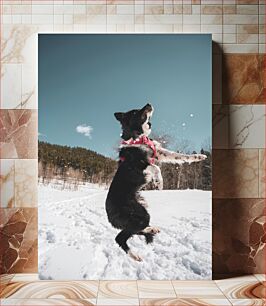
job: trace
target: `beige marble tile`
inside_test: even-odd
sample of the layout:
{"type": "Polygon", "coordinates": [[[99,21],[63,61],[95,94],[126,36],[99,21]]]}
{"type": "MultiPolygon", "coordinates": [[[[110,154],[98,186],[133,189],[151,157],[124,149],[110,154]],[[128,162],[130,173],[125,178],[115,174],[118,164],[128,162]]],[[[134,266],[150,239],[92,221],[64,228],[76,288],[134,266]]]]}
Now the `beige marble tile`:
{"type": "Polygon", "coordinates": [[[258,299],[265,298],[266,287],[255,278],[255,276],[251,275],[250,276],[246,276],[229,279],[219,280],[215,281],[217,285],[221,290],[226,297],[230,299],[239,299],[243,298],[258,299]]]}
{"type": "Polygon", "coordinates": [[[213,150],[213,196],[216,198],[258,198],[258,186],[259,182],[258,175],[258,162],[259,156],[258,149],[241,149],[237,150],[213,150]]]}
{"type": "Polygon", "coordinates": [[[261,34],[259,34],[259,42],[260,44],[264,43],[265,45],[265,33],[261,34]]]}
{"type": "Polygon", "coordinates": [[[265,156],[266,152],[265,149],[261,149],[260,151],[259,149],[259,197],[261,198],[265,198],[266,177],[265,175],[266,169],[265,160],[265,156]]]}
{"type": "Polygon", "coordinates": [[[265,54],[266,53],[266,49],[265,44],[259,44],[259,47],[258,52],[261,54],[265,54]]]}
{"type": "Polygon", "coordinates": [[[265,2],[261,2],[264,4],[260,4],[259,7],[259,14],[261,15],[265,15],[265,11],[266,5],[265,7],[265,2]]]}
{"type": "Polygon", "coordinates": [[[201,21],[200,15],[193,15],[183,14],[183,22],[184,26],[185,24],[198,25],[196,24],[200,25],[200,21],[201,21]]]}
{"type": "Polygon", "coordinates": [[[96,305],[96,299],[82,299],[84,300],[78,299],[73,300],[71,299],[62,299],[56,298],[58,299],[2,299],[1,301],[1,305],[15,306],[15,305],[36,306],[53,306],[58,305],[63,306],[67,305],[71,306],[78,305],[76,306],[82,305],[87,306],[96,305]]]}
{"type": "MultiPolygon", "coordinates": [[[[227,278],[233,275],[241,273],[246,274],[259,273],[265,271],[265,248],[264,237],[265,233],[264,229],[265,219],[265,199],[236,199],[228,198],[226,199],[213,199],[212,211],[213,221],[213,228],[212,235],[213,239],[212,248],[213,253],[212,260],[212,266],[214,274],[225,273],[227,278]]],[[[249,281],[257,281],[252,277],[236,279],[238,283],[249,281]]],[[[221,279],[221,275],[217,278],[221,279]]],[[[225,282],[231,280],[227,279],[225,282]]]]}
{"type": "Polygon", "coordinates": [[[27,282],[38,281],[39,279],[39,275],[36,273],[17,273],[16,275],[15,273],[12,279],[12,282],[27,282]]]}
{"type": "Polygon", "coordinates": [[[108,299],[104,299],[98,298],[97,301],[97,305],[101,305],[106,306],[104,305],[120,306],[118,305],[125,306],[139,306],[139,300],[137,299],[114,299],[116,298],[108,299]]]}
{"type": "Polygon", "coordinates": [[[223,105],[215,104],[217,105],[213,105],[212,122],[213,131],[212,132],[212,144],[214,149],[226,149],[228,148],[229,140],[229,118],[228,114],[229,114],[227,105],[223,105]]]}
{"type": "MultiPolygon", "coordinates": [[[[0,277],[0,295],[3,290],[12,279],[14,276],[14,274],[1,274],[0,277]]],[[[1,306],[1,302],[0,304],[1,306]]]]}
{"type": "Polygon", "coordinates": [[[13,282],[11,281],[4,289],[2,292],[2,298],[23,299],[87,299],[96,298],[98,289],[98,281],[69,281],[71,282],[63,281],[46,281],[24,282],[13,282]]]}
{"type": "Polygon", "coordinates": [[[0,190],[1,198],[0,207],[14,207],[15,203],[15,188],[14,184],[15,180],[15,164],[14,160],[1,160],[0,163],[0,190]]]}
{"type": "Polygon", "coordinates": [[[212,59],[212,103],[215,104],[221,104],[222,102],[222,58],[221,54],[213,54],[212,59]]]}
{"type": "Polygon", "coordinates": [[[257,279],[258,280],[261,282],[266,282],[266,274],[256,274],[254,275],[257,279]]]}
{"type": "MultiPolygon", "coordinates": [[[[192,14],[192,10],[191,1],[189,0],[187,2],[183,1],[183,15],[190,15],[192,14]]],[[[196,14],[197,15],[200,13],[196,14]]]]}
{"type": "Polygon", "coordinates": [[[139,296],[139,298],[175,298],[176,296],[173,286],[171,282],[172,281],[143,281],[139,280],[141,281],[137,281],[139,296]]]}
{"type": "Polygon", "coordinates": [[[234,24],[238,25],[239,24],[258,24],[258,16],[256,15],[240,15],[234,14],[230,15],[224,15],[223,18],[223,23],[226,24],[234,24]]]}
{"type": "Polygon", "coordinates": [[[21,64],[2,64],[1,67],[1,108],[9,109],[16,108],[21,102],[22,87],[21,68],[22,70],[21,64]]]}
{"type": "Polygon", "coordinates": [[[159,298],[161,299],[140,299],[140,306],[164,306],[162,305],[169,306],[187,306],[185,305],[195,306],[199,305],[200,306],[209,306],[207,305],[213,306],[217,306],[219,305],[224,306],[231,305],[229,301],[226,299],[208,299],[207,297],[203,299],[175,299],[159,298]]]}
{"type": "MultiPolygon", "coordinates": [[[[112,4],[118,4],[125,5],[134,4],[134,0],[100,0],[100,1],[104,2],[106,1],[107,5],[112,4]]],[[[159,4],[163,2],[163,0],[157,0],[159,1],[153,0],[149,1],[150,4],[156,4],[157,1],[159,4]]],[[[94,1],[95,0],[89,0],[93,5],[94,1]]],[[[141,2],[144,0],[139,1],[141,2]]]]}
{"type": "Polygon", "coordinates": [[[95,5],[87,5],[86,11],[87,15],[106,15],[107,9],[106,5],[97,5],[93,4],[95,5]]]}
{"type": "Polygon", "coordinates": [[[250,53],[255,54],[253,53],[258,53],[259,50],[258,45],[259,44],[223,44],[223,49],[224,53],[241,54],[246,54],[250,53]]]}
{"type": "Polygon", "coordinates": [[[200,14],[201,9],[200,5],[192,5],[192,14],[200,14]]]}
{"type": "Polygon", "coordinates": [[[33,207],[37,206],[37,196],[38,174],[38,160],[27,160],[16,160],[15,163],[15,203],[16,207],[33,207]]]}
{"type": "MultiPolygon", "coordinates": [[[[264,78],[264,72],[263,59],[261,55],[255,54],[225,54],[223,58],[223,103],[228,104],[264,104],[263,86],[264,78]]],[[[239,44],[233,44],[233,49],[238,49],[239,44]]],[[[249,44],[249,46],[256,47],[257,49],[258,45],[256,44],[249,44]]],[[[246,51],[245,48],[241,51],[246,51]]]]}
{"type": "Polygon", "coordinates": [[[242,44],[255,44],[259,42],[259,35],[257,34],[244,33],[242,34],[238,33],[240,34],[237,34],[237,43],[242,44]]]}
{"type": "Polygon", "coordinates": [[[38,227],[37,222],[38,214],[37,208],[1,208],[0,211],[1,221],[0,234],[1,238],[0,267],[0,273],[17,273],[21,272],[26,273],[32,273],[37,271],[38,249],[38,242],[37,237],[38,227]]]}
{"type": "Polygon", "coordinates": [[[113,298],[120,299],[124,298],[127,299],[138,298],[137,283],[136,281],[100,281],[98,296],[99,299],[108,299],[113,298]]]}
{"type": "Polygon", "coordinates": [[[223,37],[222,33],[214,33],[216,34],[212,34],[212,41],[216,43],[217,45],[221,45],[223,41],[223,37]]]}
{"type": "MultiPolygon", "coordinates": [[[[12,81],[8,83],[16,91],[3,91],[3,108],[37,108],[36,89],[36,85],[37,45],[37,37],[38,27],[26,25],[8,25],[3,28],[1,51],[2,49],[2,62],[15,64],[21,63],[20,67],[16,78],[16,74],[12,73],[12,81]],[[11,83],[16,82],[15,87],[11,83]]],[[[2,81],[5,82],[5,76],[2,81]]],[[[4,70],[3,68],[2,75],[4,70]]],[[[14,69],[15,65],[12,69],[14,69]]]]}
{"type": "Polygon", "coordinates": [[[183,27],[183,33],[200,33],[201,31],[200,24],[191,24],[193,25],[188,24],[184,24],[183,27]]]}
{"type": "Polygon", "coordinates": [[[28,60],[35,60],[35,57],[31,58],[36,51],[36,47],[35,42],[37,41],[32,40],[33,34],[37,33],[38,29],[37,27],[30,25],[6,25],[2,30],[1,59],[3,63],[24,63],[28,60]]]}
{"type": "Polygon", "coordinates": [[[225,34],[229,33],[230,34],[234,34],[236,35],[237,30],[236,25],[223,25],[223,33],[225,34]]]}
{"type": "Polygon", "coordinates": [[[53,22],[53,14],[48,15],[44,15],[40,14],[38,15],[32,15],[32,24],[39,25],[46,25],[51,24],[52,26],[53,22]]]}
{"type": "Polygon", "coordinates": [[[232,34],[224,33],[223,36],[223,43],[228,43],[233,44],[231,43],[236,43],[236,34],[232,34]]]}
{"type": "Polygon", "coordinates": [[[204,33],[210,33],[214,34],[221,33],[223,32],[222,25],[214,25],[208,24],[210,25],[203,25],[205,24],[201,25],[201,32],[204,33]]]}
{"type": "Polygon", "coordinates": [[[174,4],[174,12],[175,16],[177,14],[182,14],[183,13],[183,9],[182,4],[174,4]]]}
{"type": "Polygon", "coordinates": [[[259,33],[259,29],[258,25],[254,24],[251,25],[247,24],[245,25],[237,25],[237,33],[244,34],[255,34],[259,33]]]}
{"type": "Polygon", "coordinates": [[[254,306],[265,306],[266,304],[266,300],[262,299],[230,299],[230,301],[233,306],[237,305],[254,306]]]}
{"type": "Polygon", "coordinates": [[[8,110],[2,109],[0,112],[0,131],[1,135],[0,144],[0,154],[1,158],[8,159],[13,158],[30,159],[37,158],[37,112],[34,110],[8,110]]]}
{"type": "Polygon", "coordinates": [[[176,294],[178,298],[205,298],[207,297],[213,299],[223,299],[224,297],[220,289],[216,286],[215,282],[211,281],[172,281],[176,294]]]}
{"type": "Polygon", "coordinates": [[[142,14],[143,16],[144,13],[145,8],[144,10],[144,4],[139,3],[141,2],[136,2],[135,6],[134,7],[135,11],[135,15],[140,14],[142,14]]]}
{"type": "Polygon", "coordinates": [[[174,6],[171,2],[171,4],[164,4],[164,14],[168,14],[167,15],[175,13],[174,12],[174,6]]]}
{"type": "Polygon", "coordinates": [[[208,24],[217,25],[222,24],[222,15],[201,15],[201,24],[208,24]]]}
{"type": "Polygon", "coordinates": [[[130,4],[132,5],[128,4],[130,5],[117,5],[116,8],[117,14],[121,15],[126,14],[134,14],[134,5],[130,4]]]}
{"type": "MultiPolygon", "coordinates": [[[[145,24],[145,33],[170,33],[174,32],[174,29],[176,29],[176,25],[174,25],[174,28],[172,24],[160,24],[160,22],[157,24],[145,24]]],[[[180,29],[179,25],[178,24],[178,29],[180,29]]],[[[145,15],[145,21],[146,19],[147,15],[146,17],[145,15]]],[[[178,32],[180,32],[179,30],[178,32]]]]}
{"type": "Polygon", "coordinates": [[[257,15],[259,11],[259,9],[258,5],[254,5],[248,4],[250,5],[237,5],[237,14],[244,14],[253,15],[257,15]]]}
{"type": "Polygon", "coordinates": [[[236,4],[246,5],[247,4],[251,5],[252,4],[258,4],[259,2],[259,0],[236,0],[236,4]]]}
{"type": "Polygon", "coordinates": [[[73,14],[86,14],[86,7],[85,3],[87,2],[82,3],[84,4],[75,4],[73,10],[73,14]]]}
{"type": "Polygon", "coordinates": [[[201,4],[204,5],[209,4],[207,5],[213,4],[218,5],[222,5],[224,0],[201,0],[201,4]]]}
{"type": "Polygon", "coordinates": [[[45,4],[40,5],[38,4],[32,3],[32,14],[43,14],[41,15],[49,14],[53,14],[54,7],[52,6],[54,5],[48,4],[49,5],[45,4]]]}
{"type": "Polygon", "coordinates": [[[147,4],[146,6],[145,4],[144,13],[146,15],[152,15],[163,14],[164,12],[164,6],[162,5],[153,5],[147,4]]]}
{"type": "Polygon", "coordinates": [[[117,32],[126,33],[133,33],[135,28],[134,24],[118,24],[117,27],[117,32]]]}
{"type": "Polygon", "coordinates": [[[236,5],[232,4],[224,4],[223,7],[223,14],[225,15],[232,14],[236,14],[236,5]]]}
{"type": "Polygon", "coordinates": [[[229,110],[229,125],[230,129],[229,134],[230,143],[230,148],[234,149],[237,148],[265,148],[265,105],[230,105],[229,110]]]}
{"type": "Polygon", "coordinates": [[[215,15],[219,15],[223,13],[222,5],[201,5],[201,12],[202,14],[215,15]]]}
{"type": "MultiPolygon", "coordinates": [[[[87,20],[87,15],[85,14],[77,14],[73,16],[73,23],[76,24],[86,24],[87,20]]],[[[62,22],[63,24],[63,20],[62,18],[62,22]]],[[[59,14],[58,16],[60,16],[59,14]]]]}
{"type": "MultiPolygon", "coordinates": [[[[131,15],[107,15],[107,24],[134,24],[134,16],[133,14],[131,15]]],[[[105,16],[102,17],[106,18],[105,16]]],[[[101,24],[103,21],[102,19],[101,24]]]]}
{"type": "Polygon", "coordinates": [[[145,24],[154,25],[175,24],[182,24],[183,20],[181,15],[145,15],[145,24]]]}
{"type": "Polygon", "coordinates": [[[145,15],[135,15],[135,26],[140,24],[144,24],[145,19],[144,16],[145,15]]]}

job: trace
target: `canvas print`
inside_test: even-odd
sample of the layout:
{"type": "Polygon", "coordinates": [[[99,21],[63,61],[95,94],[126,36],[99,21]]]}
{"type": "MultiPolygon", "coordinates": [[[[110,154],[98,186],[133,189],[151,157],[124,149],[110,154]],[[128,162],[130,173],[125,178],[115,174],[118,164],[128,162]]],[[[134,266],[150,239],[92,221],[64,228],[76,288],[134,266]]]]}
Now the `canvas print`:
{"type": "Polygon", "coordinates": [[[38,48],[39,145],[38,150],[39,196],[39,275],[41,279],[133,280],[137,279],[158,280],[184,280],[211,279],[211,193],[212,185],[211,112],[211,35],[205,34],[140,34],[40,34],[38,48]]]}

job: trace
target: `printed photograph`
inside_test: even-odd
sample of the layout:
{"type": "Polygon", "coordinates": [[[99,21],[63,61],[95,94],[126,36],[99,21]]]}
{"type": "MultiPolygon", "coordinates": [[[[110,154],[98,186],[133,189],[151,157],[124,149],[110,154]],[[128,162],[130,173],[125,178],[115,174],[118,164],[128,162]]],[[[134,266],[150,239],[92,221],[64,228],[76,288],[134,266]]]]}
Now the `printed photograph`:
{"type": "Polygon", "coordinates": [[[212,271],[211,263],[212,169],[211,129],[212,85],[212,38],[209,34],[38,34],[38,106],[39,110],[38,127],[38,195],[39,275],[40,279],[63,280],[186,280],[211,279],[212,271]]]}

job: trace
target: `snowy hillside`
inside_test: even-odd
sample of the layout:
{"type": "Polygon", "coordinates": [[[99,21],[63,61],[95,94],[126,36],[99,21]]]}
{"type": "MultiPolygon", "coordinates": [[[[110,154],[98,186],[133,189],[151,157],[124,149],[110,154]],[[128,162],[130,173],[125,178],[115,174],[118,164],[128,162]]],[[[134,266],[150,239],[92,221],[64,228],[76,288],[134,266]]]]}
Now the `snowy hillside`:
{"type": "Polygon", "coordinates": [[[128,241],[131,248],[143,258],[143,263],[135,262],[131,259],[119,248],[114,239],[118,232],[108,223],[105,211],[105,200],[107,191],[93,185],[84,186],[76,191],[61,190],[55,189],[53,185],[45,186],[40,184],[39,189],[39,271],[41,279],[109,279],[156,279],[160,280],[167,279],[211,279],[211,192],[194,190],[178,190],[148,191],[142,192],[149,205],[149,211],[151,215],[151,225],[160,226],[161,232],[155,237],[153,245],[146,245],[142,237],[136,236],[128,241]]]}

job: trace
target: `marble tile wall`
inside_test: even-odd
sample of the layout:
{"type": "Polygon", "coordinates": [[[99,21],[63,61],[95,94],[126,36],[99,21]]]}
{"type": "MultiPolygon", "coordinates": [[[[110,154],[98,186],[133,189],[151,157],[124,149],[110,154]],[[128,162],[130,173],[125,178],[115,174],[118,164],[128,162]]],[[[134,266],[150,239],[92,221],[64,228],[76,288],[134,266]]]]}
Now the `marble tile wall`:
{"type": "Polygon", "coordinates": [[[36,208],[0,208],[1,219],[0,236],[1,243],[0,248],[0,273],[18,273],[23,271],[26,273],[35,272],[36,270],[38,255],[38,245],[37,238],[38,234],[37,223],[37,212],[36,208]]]}
{"type": "Polygon", "coordinates": [[[0,5],[1,57],[0,158],[1,206],[0,228],[4,243],[0,248],[3,272],[37,272],[37,224],[37,108],[37,41],[38,33],[167,33],[212,33],[213,39],[213,214],[213,269],[214,275],[222,273],[263,273],[265,269],[262,258],[265,253],[265,212],[263,208],[265,195],[265,80],[264,76],[265,64],[265,0],[1,0],[0,5]]]}

